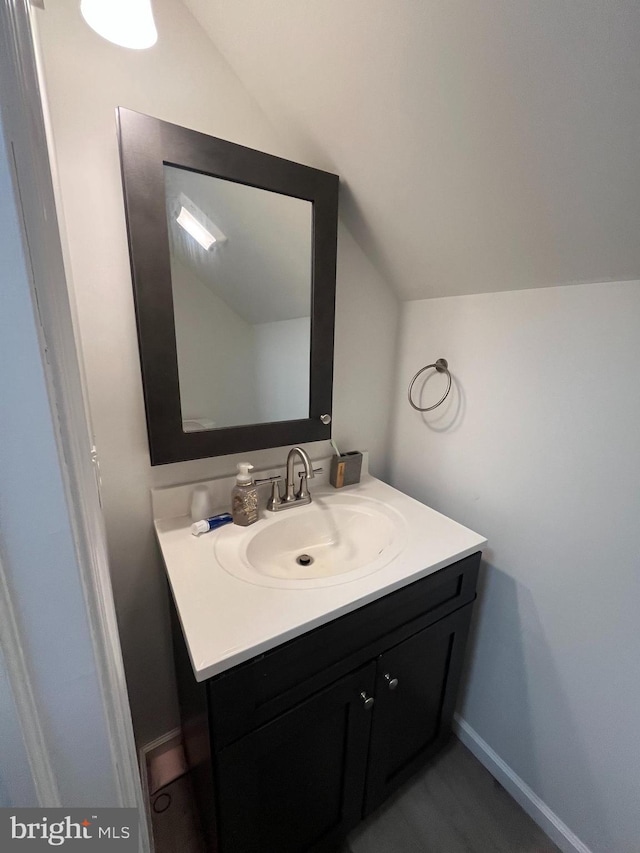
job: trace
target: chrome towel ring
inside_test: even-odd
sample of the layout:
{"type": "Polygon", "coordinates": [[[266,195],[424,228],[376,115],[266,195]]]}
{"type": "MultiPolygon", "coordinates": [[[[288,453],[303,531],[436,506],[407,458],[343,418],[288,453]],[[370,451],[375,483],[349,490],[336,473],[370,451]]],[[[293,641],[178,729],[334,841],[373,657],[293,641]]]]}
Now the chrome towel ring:
{"type": "Polygon", "coordinates": [[[452,382],[452,378],[448,368],[448,364],[447,360],[443,358],[439,358],[434,364],[427,365],[419,370],[412,379],[408,391],[408,399],[410,404],[416,411],[423,412],[427,412],[436,408],[444,402],[450,391],[452,382]],[[434,405],[424,408],[417,406],[412,399],[412,392],[414,384],[420,375],[425,371],[432,368],[441,373],[446,373],[448,380],[447,387],[443,395],[434,405]]]}

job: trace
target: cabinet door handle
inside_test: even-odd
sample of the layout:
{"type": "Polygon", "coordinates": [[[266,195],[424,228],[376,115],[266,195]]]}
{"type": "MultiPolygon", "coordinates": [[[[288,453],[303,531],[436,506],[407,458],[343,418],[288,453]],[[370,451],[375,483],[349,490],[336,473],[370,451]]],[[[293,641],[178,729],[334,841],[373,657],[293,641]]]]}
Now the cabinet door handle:
{"type": "Polygon", "coordinates": [[[361,691],[360,695],[363,701],[363,705],[366,710],[371,710],[373,707],[375,701],[373,697],[368,697],[366,691],[361,691]]]}
{"type": "Polygon", "coordinates": [[[393,679],[389,673],[385,673],[384,677],[387,682],[389,690],[395,690],[398,686],[398,679],[394,677],[393,679]]]}

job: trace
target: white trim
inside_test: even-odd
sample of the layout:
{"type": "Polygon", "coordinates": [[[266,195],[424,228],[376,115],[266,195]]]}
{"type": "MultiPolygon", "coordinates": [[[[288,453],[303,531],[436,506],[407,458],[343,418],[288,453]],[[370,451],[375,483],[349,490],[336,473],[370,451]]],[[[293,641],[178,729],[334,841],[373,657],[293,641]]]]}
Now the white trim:
{"type": "Polygon", "coordinates": [[[453,727],[454,731],[460,740],[474,755],[534,821],[564,853],[592,853],[589,849],[566,825],[481,737],[462,717],[455,713],[453,727]]]}
{"type": "Polygon", "coordinates": [[[44,807],[60,807],[61,803],[57,784],[51,765],[45,739],[41,726],[28,668],[24,656],[18,628],[0,554],[0,646],[3,651],[7,673],[16,706],[19,711],[18,717],[36,794],[40,805],[44,807]]]}
{"type": "MultiPolygon", "coordinates": [[[[183,743],[183,736],[181,727],[177,727],[143,746],[139,750],[139,764],[143,790],[148,804],[151,796],[156,793],[149,788],[149,783],[153,781],[153,775],[149,772],[154,758],[158,753],[158,756],[177,747],[182,749],[183,743]]],[[[169,780],[162,784],[169,784],[169,780]]]]}
{"type": "MultiPolygon", "coordinates": [[[[78,359],[54,197],[28,0],[0,0],[0,75],[2,79],[2,104],[7,146],[14,159],[15,175],[30,265],[32,291],[50,403],[54,418],[60,463],[93,643],[93,648],[100,681],[119,805],[138,808],[141,816],[146,813],[141,786],[111,586],[94,451],[87,419],[81,369],[78,359]]],[[[141,820],[140,851],[149,851],[148,824],[141,820]]]]}
{"type": "Polygon", "coordinates": [[[140,759],[149,762],[152,754],[174,741],[176,746],[182,742],[182,729],[179,727],[176,728],[162,735],[150,742],[142,746],[139,751],[140,759]]]}
{"type": "Polygon", "coordinates": [[[153,827],[151,810],[150,795],[146,759],[143,753],[143,747],[138,751],[139,770],[144,806],[144,811],[149,832],[149,853],[155,853],[155,840],[153,834],[153,827]]]}

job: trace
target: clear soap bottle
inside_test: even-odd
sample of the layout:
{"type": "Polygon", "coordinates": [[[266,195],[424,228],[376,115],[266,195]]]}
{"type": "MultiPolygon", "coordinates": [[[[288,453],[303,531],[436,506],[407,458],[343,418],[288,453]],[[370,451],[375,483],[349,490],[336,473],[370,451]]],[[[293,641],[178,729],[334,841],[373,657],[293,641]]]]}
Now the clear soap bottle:
{"type": "Polygon", "coordinates": [[[249,472],[254,466],[247,462],[242,462],[237,465],[238,473],[236,479],[236,484],[232,490],[231,497],[231,512],[234,523],[241,526],[248,526],[258,520],[258,493],[249,472]]]}

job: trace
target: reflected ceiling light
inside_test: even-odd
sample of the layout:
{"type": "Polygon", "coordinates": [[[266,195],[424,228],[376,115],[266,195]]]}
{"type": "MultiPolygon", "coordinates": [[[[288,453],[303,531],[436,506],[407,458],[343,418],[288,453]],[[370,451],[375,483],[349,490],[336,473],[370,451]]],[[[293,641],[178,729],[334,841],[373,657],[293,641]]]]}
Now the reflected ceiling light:
{"type": "Polygon", "coordinates": [[[81,13],[87,23],[93,30],[106,39],[120,46],[135,49],[144,49],[156,44],[157,34],[150,0],[81,0],[81,13]]]}
{"type": "Polygon", "coordinates": [[[195,239],[205,250],[209,250],[213,244],[217,242],[216,237],[209,232],[192,214],[183,207],[181,207],[180,212],[177,218],[177,223],[195,239]]]}
{"type": "Polygon", "coordinates": [[[210,250],[214,244],[225,242],[227,238],[186,195],[180,193],[179,201],[181,210],[176,218],[177,223],[188,233],[206,250],[210,250]]]}

